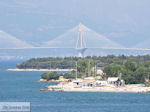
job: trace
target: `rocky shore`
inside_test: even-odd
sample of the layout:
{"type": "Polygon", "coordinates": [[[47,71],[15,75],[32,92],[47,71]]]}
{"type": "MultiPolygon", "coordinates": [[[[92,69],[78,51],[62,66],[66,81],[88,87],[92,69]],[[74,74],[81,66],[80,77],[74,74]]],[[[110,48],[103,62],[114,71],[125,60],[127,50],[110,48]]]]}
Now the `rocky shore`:
{"type": "Polygon", "coordinates": [[[46,79],[41,79],[37,81],[40,82],[44,82],[53,83],[57,83],[61,81],[59,80],[51,80],[47,81],[46,79]]]}

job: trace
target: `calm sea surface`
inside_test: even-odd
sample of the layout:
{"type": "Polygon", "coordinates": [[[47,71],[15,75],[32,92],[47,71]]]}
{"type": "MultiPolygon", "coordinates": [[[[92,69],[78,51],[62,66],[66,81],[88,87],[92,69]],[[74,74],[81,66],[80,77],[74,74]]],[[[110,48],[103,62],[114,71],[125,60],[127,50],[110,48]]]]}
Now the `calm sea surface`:
{"type": "Polygon", "coordinates": [[[31,102],[31,111],[34,112],[150,112],[150,94],[127,93],[100,93],[80,92],[40,92],[39,90],[43,88],[45,86],[51,84],[45,83],[40,83],[36,81],[40,79],[40,76],[42,72],[13,72],[1,70],[0,73],[0,102],[31,102]]]}

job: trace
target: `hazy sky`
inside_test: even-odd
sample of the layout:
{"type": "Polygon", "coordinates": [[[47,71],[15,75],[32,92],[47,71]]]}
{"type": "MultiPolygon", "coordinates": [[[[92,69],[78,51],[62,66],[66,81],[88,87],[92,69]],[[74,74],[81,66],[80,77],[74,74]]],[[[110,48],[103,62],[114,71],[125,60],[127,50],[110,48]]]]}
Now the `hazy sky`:
{"type": "Polygon", "coordinates": [[[133,47],[140,43],[141,41],[150,40],[150,0],[0,0],[0,29],[20,39],[28,42],[28,43],[36,45],[40,42],[49,40],[53,39],[62,34],[69,29],[77,25],[81,22],[92,29],[101,34],[118,43],[128,47],[130,46],[133,47]]]}

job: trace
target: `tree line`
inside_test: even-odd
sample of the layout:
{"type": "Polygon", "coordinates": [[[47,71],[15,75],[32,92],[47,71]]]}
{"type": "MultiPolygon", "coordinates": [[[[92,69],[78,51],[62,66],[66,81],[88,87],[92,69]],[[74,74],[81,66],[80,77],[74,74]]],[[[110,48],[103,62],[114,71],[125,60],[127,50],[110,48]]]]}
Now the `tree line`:
{"type": "Polygon", "coordinates": [[[26,69],[30,68],[37,69],[54,69],[58,68],[63,69],[76,68],[76,66],[75,62],[79,62],[83,60],[88,61],[86,60],[91,60],[95,62],[97,66],[97,67],[101,67],[102,68],[107,65],[114,63],[118,64],[122,64],[127,61],[129,61],[133,62],[137,64],[143,63],[150,60],[150,55],[138,56],[127,56],[123,55],[117,56],[113,55],[110,55],[106,56],[88,56],[83,58],[75,57],[66,57],[62,58],[58,57],[51,57],[37,58],[33,58],[26,61],[22,63],[18,64],[17,63],[17,68],[26,69]]]}
{"type": "Polygon", "coordinates": [[[138,64],[134,62],[130,61],[127,61],[122,64],[118,64],[116,63],[110,64],[104,67],[104,72],[106,77],[118,77],[120,73],[122,78],[123,79],[124,79],[127,85],[128,84],[135,84],[144,83],[146,79],[149,80],[150,74],[150,61],[145,62],[138,64]]]}
{"type": "Polygon", "coordinates": [[[17,65],[18,68],[22,68],[27,69],[27,68],[40,69],[57,69],[55,68],[66,69],[73,68],[78,70],[78,77],[88,76],[92,74],[95,71],[91,70],[95,67],[93,66],[97,66],[97,68],[101,68],[104,72],[104,77],[115,77],[121,75],[122,79],[124,79],[127,85],[128,84],[133,84],[144,83],[145,81],[145,79],[149,79],[150,75],[150,55],[138,56],[127,56],[123,55],[117,56],[113,55],[109,55],[107,56],[88,56],[83,58],[73,57],[66,57],[62,58],[56,57],[57,58],[52,57],[42,58],[34,58],[17,65]],[[77,62],[77,67],[76,65],[77,62]]]}
{"type": "Polygon", "coordinates": [[[66,79],[74,79],[75,77],[74,72],[68,73],[66,73],[62,74],[64,73],[59,74],[56,72],[45,72],[47,73],[43,73],[41,76],[42,79],[45,79],[49,81],[50,80],[58,80],[60,75],[61,76],[62,76],[66,79]]]}

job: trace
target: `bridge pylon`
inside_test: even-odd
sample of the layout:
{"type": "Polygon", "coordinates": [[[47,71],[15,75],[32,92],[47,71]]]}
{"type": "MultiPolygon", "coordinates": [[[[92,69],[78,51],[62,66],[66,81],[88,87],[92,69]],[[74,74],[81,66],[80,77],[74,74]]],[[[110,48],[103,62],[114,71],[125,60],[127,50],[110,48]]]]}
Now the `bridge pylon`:
{"type": "Polygon", "coordinates": [[[80,22],[79,27],[78,36],[76,44],[76,49],[78,52],[78,57],[84,57],[84,52],[85,52],[87,48],[86,45],[86,41],[85,41],[83,27],[84,27],[80,22]]]}

